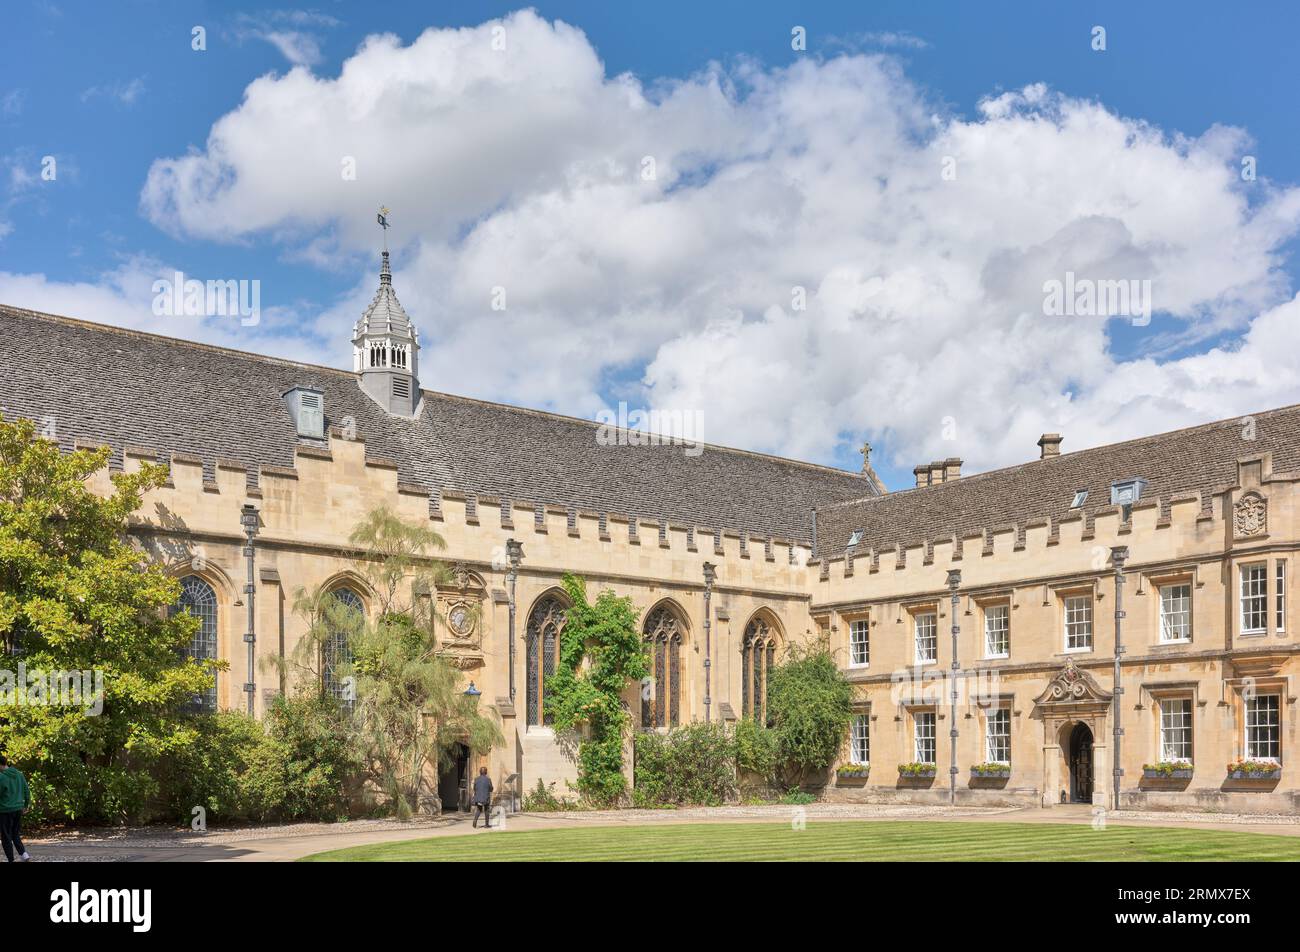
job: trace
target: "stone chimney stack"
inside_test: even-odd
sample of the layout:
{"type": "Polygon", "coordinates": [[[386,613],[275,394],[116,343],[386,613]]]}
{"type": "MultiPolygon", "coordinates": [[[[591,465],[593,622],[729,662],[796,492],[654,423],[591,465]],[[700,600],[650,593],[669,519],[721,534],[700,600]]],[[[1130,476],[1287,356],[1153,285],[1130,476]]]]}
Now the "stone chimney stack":
{"type": "Polygon", "coordinates": [[[928,467],[930,472],[929,479],[930,485],[936,485],[941,484],[944,480],[944,465],[943,461],[932,461],[928,467]]]}
{"type": "Polygon", "coordinates": [[[1056,433],[1045,433],[1040,438],[1037,445],[1041,448],[1040,459],[1045,459],[1061,455],[1060,448],[1062,438],[1060,434],[1056,433]]]}
{"type": "Polygon", "coordinates": [[[930,476],[931,468],[927,465],[917,465],[913,470],[916,480],[916,488],[930,485],[930,476]]]}
{"type": "Polygon", "coordinates": [[[959,458],[951,457],[944,461],[943,478],[943,482],[953,481],[959,479],[961,475],[961,466],[963,461],[959,458]]]}

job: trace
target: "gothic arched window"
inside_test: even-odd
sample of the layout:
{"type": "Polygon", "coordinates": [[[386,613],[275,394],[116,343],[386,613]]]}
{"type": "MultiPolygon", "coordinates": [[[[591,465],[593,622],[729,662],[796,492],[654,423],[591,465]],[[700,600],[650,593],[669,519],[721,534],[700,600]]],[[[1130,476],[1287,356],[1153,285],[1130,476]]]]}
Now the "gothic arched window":
{"type": "Polygon", "coordinates": [[[364,614],[364,606],[358,594],[349,588],[344,587],[330,591],[330,596],[336,603],[333,616],[326,616],[326,635],[322,643],[321,674],[325,694],[338,700],[347,705],[351,704],[354,697],[346,678],[339,675],[339,669],[351,664],[353,660],[351,636],[364,614]],[[343,615],[338,614],[340,608],[343,615]]]}
{"type": "Polygon", "coordinates": [[[754,617],[746,627],[742,643],[742,708],[744,716],[752,717],[763,725],[769,722],[767,706],[769,676],[774,666],[777,638],[770,625],[761,617],[754,617]]]}
{"type": "Polygon", "coordinates": [[[682,690],[682,624],[676,614],[666,606],[661,606],[648,614],[644,627],[644,636],[650,652],[650,662],[653,690],[642,694],[641,727],[647,729],[676,726],[680,723],[680,710],[682,690]]]}
{"type": "MultiPolygon", "coordinates": [[[[217,600],[215,590],[199,576],[191,575],[181,579],[181,595],[172,609],[173,613],[185,611],[199,620],[200,624],[186,649],[187,656],[196,660],[212,660],[218,658],[217,618],[217,600]]],[[[214,685],[195,697],[194,705],[199,711],[214,712],[217,708],[216,674],[213,673],[214,685]]]]}
{"type": "Polygon", "coordinates": [[[548,596],[536,604],[529,617],[526,640],[526,726],[549,725],[553,722],[553,717],[545,708],[545,679],[554,674],[558,664],[560,637],[567,618],[565,605],[556,596],[548,596]]]}

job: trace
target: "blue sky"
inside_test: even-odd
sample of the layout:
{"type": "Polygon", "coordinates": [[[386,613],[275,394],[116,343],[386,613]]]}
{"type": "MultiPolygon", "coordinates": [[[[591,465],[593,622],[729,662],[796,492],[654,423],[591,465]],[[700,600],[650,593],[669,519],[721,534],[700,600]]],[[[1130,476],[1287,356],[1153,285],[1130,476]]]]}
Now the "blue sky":
{"type": "MultiPolygon", "coordinates": [[[[494,3],[324,3],[311,8],[133,0],[114,4],[11,0],[2,9],[5,55],[0,58],[0,155],[8,181],[0,196],[0,274],[43,276],[61,286],[94,286],[126,261],[148,260],[199,275],[258,275],[269,320],[249,349],[274,350],[277,338],[294,339],[291,353],[343,364],[347,355],[313,314],[348,310],[369,285],[373,262],[354,237],[293,210],[278,211],[266,227],[206,232],[201,227],[168,225],[163,212],[142,209],[142,196],[155,161],[204,151],[215,122],[239,109],[249,83],[269,73],[283,79],[296,56],[315,77],[334,80],[368,34],[393,33],[407,46],[429,28],[478,27],[519,7],[494,3]],[[60,175],[55,183],[32,183],[44,155],[57,156],[60,175]],[[194,24],[207,28],[207,51],[189,48],[194,24]],[[303,251],[324,237],[329,247],[323,255],[303,251]]],[[[631,72],[652,100],[659,80],[684,81],[716,62],[743,87],[745,64],[776,75],[802,60],[883,54],[895,63],[909,90],[951,122],[979,123],[981,101],[1040,82],[1070,101],[1088,103],[1166,136],[1203,137],[1216,126],[1237,127],[1269,186],[1287,190],[1300,180],[1300,127],[1293,101],[1300,69],[1293,45],[1300,19],[1294,4],[1255,4],[1244,10],[1213,3],[822,3],[751,3],[538,3],[540,20],[575,25],[604,65],[605,80],[631,72]],[[807,28],[808,52],[791,50],[791,28],[807,28]],[[1090,48],[1090,29],[1105,26],[1106,52],[1090,48]]],[[[1248,333],[1252,314],[1290,299],[1300,277],[1293,227],[1263,240],[1262,294],[1231,293],[1237,313],[1216,319],[1225,291],[1211,288],[1143,327],[1108,321],[1097,346],[1110,363],[1077,382],[1058,368],[1045,381],[1057,395],[1099,391],[1121,363],[1140,377],[1140,357],[1156,353],[1161,364],[1236,345],[1248,333]]],[[[547,389],[553,370],[520,385],[517,372],[499,368],[474,378],[424,379],[426,385],[590,416],[594,398],[637,401],[651,365],[659,392],[710,405],[707,391],[663,382],[688,373],[672,354],[700,349],[692,330],[718,317],[703,304],[693,323],[615,351],[592,372],[586,391],[563,394],[547,389]]],[[[895,424],[879,400],[838,410],[834,427],[812,440],[775,428],[724,426],[746,415],[724,411],[708,439],[853,466],[864,435],[883,449],[876,459],[890,485],[905,486],[918,453],[966,456],[987,466],[1013,461],[1004,451],[984,452],[976,435],[950,451],[919,423],[895,424]]],[[[1283,387],[1275,393],[1228,393],[1216,405],[1176,401],[1166,389],[1137,416],[1147,425],[1175,425],[1237,413],[1240,400],[1291,398],[1283,387]]],[[[398,283],[399,295],[433,309],[457,279],[432,262],[398,283]]],[[[1071,409],[1083,442],[1132,435],[1120,419],[1123,406],[1071,409]]],[[[454,223],[461,239],[523,196],[517,184],[454,223]]],[[[412,259],[433,256],[448,238],[437,228],[398,242],[412,259]]],[[[1017,397],[1016,430],[1051,429],[1049,415],[1034,418],[1032,393],[1017,397]]],[[[1000,432],[1010,426],[987,407],[967,432],[1000,432]]],[[[414,313],[426,327],[426,348],[437,348],[441,315],[414,313]]],[[[454,135],[455,121],[407,130],[411,136],[454,135]]],[[[421,183],[436,196],[462,189],[455,177],[421,183]]],[[[546,336],[591,335],[592,327],[559,325],[546,336]]],[[[538,345],[533,361],[557,360],[561,352],[538,345]]],[[[801,386],[787,374],[772,384],[777,393],[801,386]]],[[[395,195],[395,226],[408,225],[395,195]]],[[[1008,238],[1008,247],[1023,247],[1033,240],[1008,238]]],[[[696,173],[713,179],[714,163],[696,173]]],[[[1252,208],[1265,200],[1247,192],[1252,208]]],[[[827,259],[827,272],[846,262],[827,259]]]]}

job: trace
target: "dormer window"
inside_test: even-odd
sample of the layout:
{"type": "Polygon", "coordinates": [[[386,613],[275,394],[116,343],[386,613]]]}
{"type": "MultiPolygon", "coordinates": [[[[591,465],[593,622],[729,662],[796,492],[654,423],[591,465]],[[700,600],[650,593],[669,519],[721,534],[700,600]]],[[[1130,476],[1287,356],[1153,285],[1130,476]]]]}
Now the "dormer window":
{"type": "Polygon", "coordinates": [[[1111,503],[1121,508],[1123,521],[1128,522],[1131,516],[1132,506],[1140,499],[1147,480],[1139,478],[1112,482],[1111,488],[1111,503]]]}
{"type": "Polygon", "coordinates": [[[1147,481],[1140,478],[1122,480],[1113,482],[1111,486],[1111,505],[1130,506],[1139,501],[1147,481]]]}
{"type": "Polygon", "coordinates": [[[299,386],[289,390],[283,395],[291,417],[294,422],[298,436],[313,439],[325,439],[324,392],[314,388],[299,386]]]}

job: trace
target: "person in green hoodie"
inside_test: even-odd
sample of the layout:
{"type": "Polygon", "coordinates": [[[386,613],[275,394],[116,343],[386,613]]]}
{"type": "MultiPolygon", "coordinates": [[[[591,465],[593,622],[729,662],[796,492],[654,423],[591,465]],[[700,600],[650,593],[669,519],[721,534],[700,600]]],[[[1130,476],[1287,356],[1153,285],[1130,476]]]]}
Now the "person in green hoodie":
{"type": "Polygon", "coordinates": [[[30,807],[31,800],[27,781],[22,773],[9,765],[5,756],[0,753],[0,839],[7,862],[14,862],[16,849],[19,860],[25,862],[31,859],[21,839],[21,819],[23,811],[30,807]]]}

